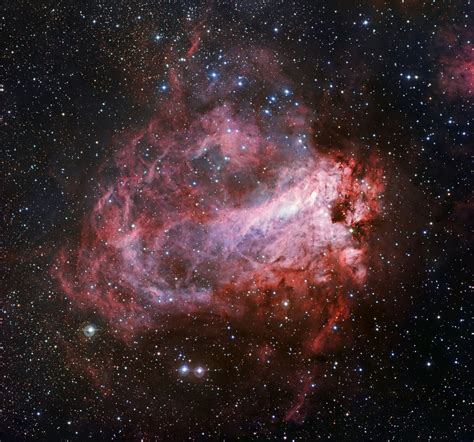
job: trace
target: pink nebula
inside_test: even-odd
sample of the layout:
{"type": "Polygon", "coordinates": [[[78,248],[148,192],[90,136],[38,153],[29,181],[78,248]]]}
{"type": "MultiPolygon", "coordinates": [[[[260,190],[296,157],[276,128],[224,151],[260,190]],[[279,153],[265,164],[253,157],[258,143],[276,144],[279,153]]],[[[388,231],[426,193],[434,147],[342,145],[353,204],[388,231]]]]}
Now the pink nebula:
{"type": "MultiPolygon", "coordinates": [[[[323,353],[338,343],[333,328],[346,319],[351,311],[347,292],[366,283],[371,256],[370,243],[373,227],[383,212],[384,175],[380,163],[375,157],[362,159],[352,151],[325,153],[315,145],[313,133],[313,113],[303,100],[286,92],[281,72],[270,85],[279,103],[266,113],[267,104],[235,99],[234,78],[229,75],[219,84],[203,88],[199,98],[192,98],[177,70],[170,70],[171,94],[146,127],[130,136],[121,136],[115,155],[103,170],[103,184],[92,210],[84,220],[80,244],[76,249],[62,250],[55,268],[55,274],[64,292],[76,306],[101,315],[125,340],[145,329],[173,328],[181,316],[191,314],[204,320],[215,316],[246,324],[258,332],[266,327],[276,327],[282,335],[296,333],[291,327],[277,327],[287,320],[297,321],[300,346],[309,354],[323,353]]],[[[294,419],[303,401],[299,400],[289,413],[289,419],[294,419]]],[[[259,356],[265,362],[268,351],[259,356]]]]}

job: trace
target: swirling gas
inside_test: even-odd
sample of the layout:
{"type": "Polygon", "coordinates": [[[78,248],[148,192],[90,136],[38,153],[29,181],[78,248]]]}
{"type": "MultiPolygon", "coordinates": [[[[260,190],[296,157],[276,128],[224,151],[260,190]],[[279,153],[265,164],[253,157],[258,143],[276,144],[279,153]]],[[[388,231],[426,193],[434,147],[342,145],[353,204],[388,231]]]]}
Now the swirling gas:
{"type": "MultiPolygon", "coordinates": [[[[167,95],[145,128],[119,138],[116,153],[102,171],[102,184],[94,206],[83,222],[81,240],[77,248],[64,249],[59,256],[55,274],[64,292],[75,305],[100,315],[125,339],[143,330],[173,327],[173,319],[189,313],[198,318],[221,317],[251,327],[270,327],[289,318],[304,325],[298,329],[300,345],[308,354],[320,354],[335,344],[332,327],[349,316],[348,290],[366,283],[370,261],[370,239],[374,225],[383,212],[384,177],[380,164],[374,157],[361,159],[353,151],[321,150],[314,140],[314,112],[296,93],[267,52],[259,52],[214,77],[204,70],[199,85],[191,88],[179,68],[170,68],[167,95]],[[262,71],[262,58],[268,68],[262,71]]],[[[280,327],[278,334],[295,333],[287,327],[280,327]]]]}

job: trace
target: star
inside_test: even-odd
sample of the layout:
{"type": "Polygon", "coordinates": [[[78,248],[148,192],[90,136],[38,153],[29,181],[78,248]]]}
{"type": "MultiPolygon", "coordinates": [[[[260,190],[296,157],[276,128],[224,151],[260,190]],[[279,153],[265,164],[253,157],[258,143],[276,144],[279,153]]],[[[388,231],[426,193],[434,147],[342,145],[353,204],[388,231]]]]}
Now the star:
{"type": "Polygon", "coordinates": [[[95,335],[97,331],[97,327],[93,324],[91,323],[84,326],[83,331],[83,333],[86,337],[91,338],[95,335]]]}
{"type": "Polygon", "coordinates": [[[184,364],[179,367],[178,372],[181,374],[179,375],[186,376],[190,371],[190,367],[186,364],[184,364]]]}
{"type": "Polygon", "coordinates": [[[205,374],[206,371],[204,367],[199,365],[200,366],[195,367],[194,371],[193,371],[195,376],[198,378],[202,378],[205,374]]]}

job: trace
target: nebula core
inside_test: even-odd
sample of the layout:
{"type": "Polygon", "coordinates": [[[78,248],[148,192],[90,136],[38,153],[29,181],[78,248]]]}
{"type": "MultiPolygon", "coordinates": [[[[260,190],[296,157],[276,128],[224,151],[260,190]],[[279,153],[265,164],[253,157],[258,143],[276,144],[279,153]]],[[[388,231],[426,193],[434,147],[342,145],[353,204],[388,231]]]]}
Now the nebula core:
{"type": "MultiPolygon", "coordinates": [[[[191,314],[206,321],[211,317],[219,317],[261,333],[262,349],[269,329],[276,330],[281,337],[295,333],[290,323],[298,324],[298,344],[305,355],[319,355],[338,346],[337,327],[347,319],[350,309],[349,291],[366,283],[371,259],[371,236],[383,213],[384,172],[379,158],[358,156],[356,147],[330,152],[317,146],[314,138],[313,112],[291,87],[291,81],[272,64],[273,78],[262,77],[261,64],[273,59],[270,50],[250,51],[243,66],[231,66],[224,74],[204,73],[199,95],[188,90],[177,67],[170,69],[168,98],[146,126],[132,134],[117,137],[120,147],[101,173],[108,176],[92,209],[84,221],[81,241],[77,250],[61,252],[55,272],[63,290],[77,307],[94,311],[115,327],[125,341],[144,330],[179,328],[179,317],[191,314]],[[245,96],[244,86],[267,91],[259,103],[245,96]]],[[[192,66],[193,45],[189,62],[192,66]]]]}

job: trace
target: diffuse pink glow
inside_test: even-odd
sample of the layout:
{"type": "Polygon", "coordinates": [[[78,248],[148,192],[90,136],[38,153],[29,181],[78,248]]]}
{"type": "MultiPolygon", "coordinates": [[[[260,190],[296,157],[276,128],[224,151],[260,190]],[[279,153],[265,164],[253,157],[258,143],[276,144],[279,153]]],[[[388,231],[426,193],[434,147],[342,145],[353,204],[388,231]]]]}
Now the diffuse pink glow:
{"type": "MultiPolygon", "coordinates": [[[[305,324],[297,339],[308,354],[321,354],[338,344],[332,328],[349,315],[348,291],[365,283],[368,272],[372,226],[382,215],[383,171],[375,158],[359,161],[356,155],[324,154],[313,144],[311,111],[302,103],[295,103],[281,93],[278,97],[282,104],[268,116],[254,106],[237,104],[229,97],[217,100],[205,110],[198,111],[186,104],[186,94],[176,72],[172,70],[173,94],[147,127],[130,137],[124,137],[112,161],[114,182],[105,185],[89,216],[84,220],[81,243],[77,251],[62,251],[55,272],[64,292],[79,307],[92,310],[104,317],[126,339],[143,329],[172,327],[165,319],[189,313],[207,318],[211,315],[245,323],[245,327],[265,328],[289,318],[305,324]]],[[[282,327],[280,334],[294,333],[294,329],[282,327]]],[[[295,405],[288,415],[292,420],[299,406],[295,405]]],[[[284,86],[278,83],[273,88],[282,91],[284,86]]],[[[204,95],[216,93],[211,87],[204,95]]]]}
{"type": "Polygon", "coordinates": [[[474,49],[471,42],[474,34],[471,30],[448,29],[442,30],[438,43],[444,52],[439,58],[438,62],[439,66],[438,81],[438,85],[443,95],[447,95],[451,99],[463,98],[468,99],[474,95],[474,49]]]}
{"type": "Polygon", "coordinates": [[[451,97],[471,97],[474,93],[474,52],[472,46],[466,44],[466,45],[457,50],[454,56],[447,56],[441,59],[442,69],[439,75],[439,82],[441,89],[451,97]]]}

